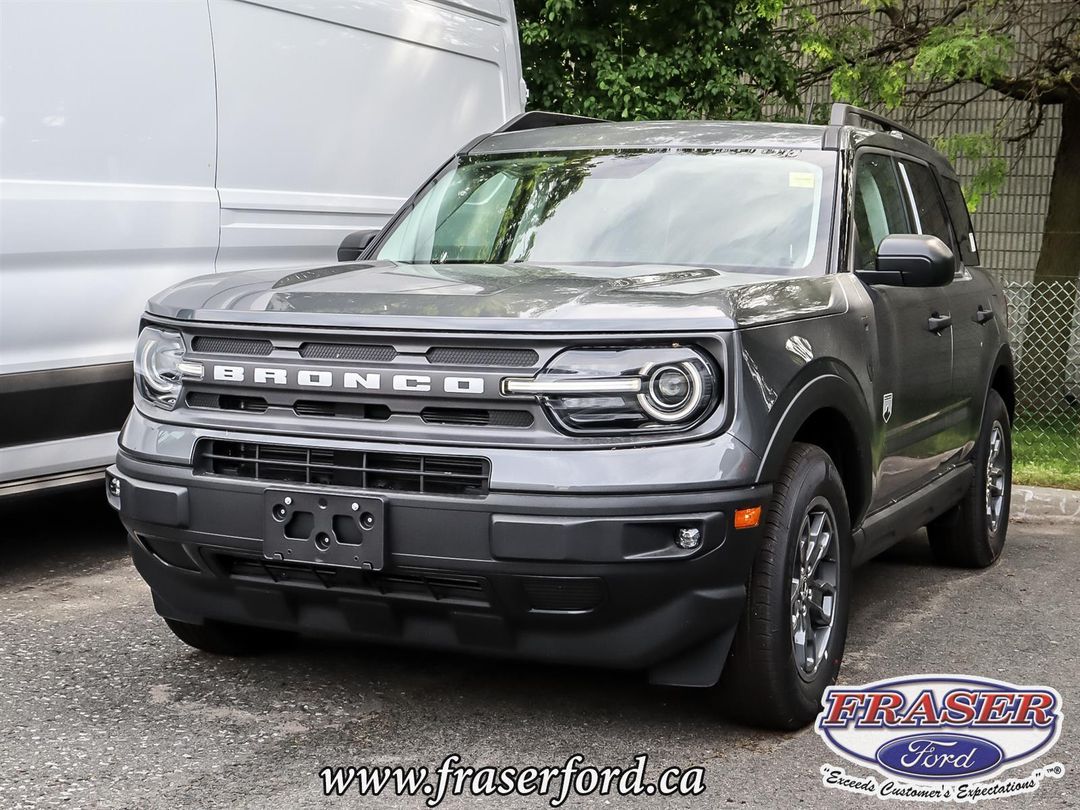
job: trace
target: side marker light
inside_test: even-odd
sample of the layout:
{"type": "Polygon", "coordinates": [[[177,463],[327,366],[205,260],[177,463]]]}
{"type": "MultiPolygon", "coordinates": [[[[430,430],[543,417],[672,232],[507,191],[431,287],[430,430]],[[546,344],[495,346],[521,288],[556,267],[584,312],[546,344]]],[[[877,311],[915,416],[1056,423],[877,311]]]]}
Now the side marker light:
{"type": "Polygon", "coordinates": [[[755,506],[755,507],[739,509],[734,512],[734,529],[744,529],[757,527],[760,522],[762,510],[762,506],[755,506]]]}

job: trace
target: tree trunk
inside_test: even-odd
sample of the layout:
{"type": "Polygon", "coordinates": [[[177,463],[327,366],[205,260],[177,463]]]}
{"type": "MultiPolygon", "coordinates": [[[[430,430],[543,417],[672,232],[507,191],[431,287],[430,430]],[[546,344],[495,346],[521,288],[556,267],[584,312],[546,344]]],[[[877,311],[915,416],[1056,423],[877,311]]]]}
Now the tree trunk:
{"type": "Polygon", "coordinates": [[[1061,138],[1056,155],[1044,231],[1027,313],[1018,383],[1018,402],[1023,416],[1065,424],[1070,420],[1066,411],[1077,406],[1069,398],[1077,396],[1078,381],[1067,379],[1067,361],[1077,315],[1077,296],[1080,273],[1080,93],[1068,95],[1062,106],[1061,138]]]}
{"type": "Polygon", "coordinates": [[[1049,201],[1038,262],[1035,273],[1035,280],[1058,277],[1077,279],[1080,275],[1080,92],[1068,96],[1062,106],[1061,127],[1061,138],[1055,158],[1049,201]]]}

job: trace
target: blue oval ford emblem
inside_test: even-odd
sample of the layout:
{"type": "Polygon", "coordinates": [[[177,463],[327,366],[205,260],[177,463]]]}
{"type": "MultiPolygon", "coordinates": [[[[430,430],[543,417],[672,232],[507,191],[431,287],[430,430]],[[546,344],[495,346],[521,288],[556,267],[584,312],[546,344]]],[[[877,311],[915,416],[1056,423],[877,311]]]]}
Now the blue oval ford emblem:
{"type": "Polygon", "coordinates": [[[1004,759],[1004,751],[996,744],[986,739],[962,734],[932,732],[907,736],[883,744],[875,753],[875,759],[884,768],[898,775],[925,780],[952,780],[969,777],[993,770],[1004,759]]]}
{"type": "Polygon", "coordinates": [[[1061,695],[1047,686],[1020,686],[988,679],[946,674],[887,679],[859,686],[830,686],[823,697],[823,707],[815,729],[831,750],[851,761],[871,766],[890,778],[899,777],[916,783],[942,784],[988,778],[1036,758],[1051,748],[1059,738],[1062,726],[1061,695]]]}

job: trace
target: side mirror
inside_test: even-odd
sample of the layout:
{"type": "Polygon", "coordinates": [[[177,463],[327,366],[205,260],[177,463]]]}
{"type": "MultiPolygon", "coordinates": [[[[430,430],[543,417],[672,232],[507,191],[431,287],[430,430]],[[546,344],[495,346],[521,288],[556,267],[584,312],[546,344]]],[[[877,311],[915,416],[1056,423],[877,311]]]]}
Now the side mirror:
{"type": "Polygon", "coordinates": [[[362,253],[376,237],[380,233],[380,229],[375,228],[356,231],[346,236],[338,247],[337,258],[339,262],[350,262],[357,261],[362,253]]]}
{"type": "Polygon", "coordinates": [[[878,285],[917,287],[934,287],[945,286],[952,281],[955,271],[955,257],[950,248],[937,237],[928,235],[903,234],[886,236],[879,245],[874,270],[856,270],[856,275],[867,284],[878,285]]]}

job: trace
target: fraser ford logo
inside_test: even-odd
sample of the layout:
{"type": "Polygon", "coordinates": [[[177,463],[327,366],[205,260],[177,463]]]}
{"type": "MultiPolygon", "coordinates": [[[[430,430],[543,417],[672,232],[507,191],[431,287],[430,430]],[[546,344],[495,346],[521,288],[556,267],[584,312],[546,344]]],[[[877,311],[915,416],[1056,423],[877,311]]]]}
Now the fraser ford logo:
{"type": "Polygon", "coordinates": [[[1016,777],[995,779],[1005,771],[1044,756],[1058,740],[1062,724],[1061,697],[1054,689],[1042,686],[1018,686],[1003,682],[952,675],[925,675],[877,682],[859,687],[830,687],[823,697],[823,708],[814,727],[831,751],[856,764],[873,768],[885,779],[849,774],[842,768],[826,765],[822,769],[824,785],[879,797],[935,801],[973,801],[1036,791],[1044,778],[1061,778],[1065,768],[1057,762],[1016,777]]]}

